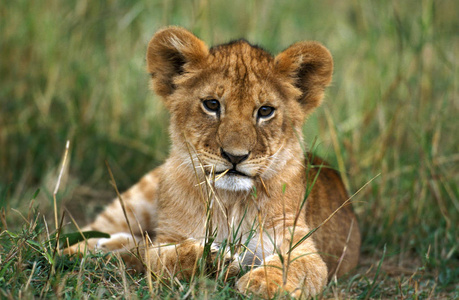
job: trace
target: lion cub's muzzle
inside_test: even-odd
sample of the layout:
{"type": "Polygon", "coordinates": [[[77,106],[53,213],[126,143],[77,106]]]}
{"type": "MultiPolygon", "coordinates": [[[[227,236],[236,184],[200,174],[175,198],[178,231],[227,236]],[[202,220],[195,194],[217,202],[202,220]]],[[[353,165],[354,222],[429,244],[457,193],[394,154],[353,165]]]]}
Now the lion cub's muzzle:
{"type": "MultiPolygon", "coordinates": [[[[246,154],[240,155],[235,155],[230,153],[223,150],[223,148],[220,148],[221,155],[222,157],[233,165],[232,168],[227,171],[227,175],[232,175],[249,176],[237,170],[237,165],[248,159],[250,152],[246,154]]],[[[216,174],[225,172],[225,171],[221,172],[219,172],[216,174]]]]}
{"type": "Polygon", "coordinates": [[[238,155],[234,155],[230,153],[225,151],[221,148],[220,150],[221,154],[222,157],[234,165],[236,165],[246,160],[249,156],[250,152],[246,153],[248,154],[238,155]]]}

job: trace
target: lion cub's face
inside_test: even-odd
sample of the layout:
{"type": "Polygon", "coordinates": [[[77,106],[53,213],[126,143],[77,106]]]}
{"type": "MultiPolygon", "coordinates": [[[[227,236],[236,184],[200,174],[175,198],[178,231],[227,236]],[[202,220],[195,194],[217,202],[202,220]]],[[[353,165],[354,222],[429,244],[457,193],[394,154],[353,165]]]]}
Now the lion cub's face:
{"type": "Polygon", "coordinates": [[[292,46],[274,58],[267,52],[244,41],[238,41],[208,49],[203,42],[184,29],[171,27],[156,34],[150,42],[147,57],[148,67],[153,79],[153,88],[162,97],[171,113],[171,133],[173,144],[173,155],[178,155],[185,165],[193,168],[190,157],[191,152],[196,167],[202,164],[206,173],[216,177],[215,186],[222,189],[237,191],[249,191],[258,179],[268,180],[283,170],[289,164],[297,164],[303,159],[299,145],[301,125],[306,115],[319,104],[325,87],[331,79],[332,67],[332,60],[328,50],[316,43],[299,43],[292,46]]]}

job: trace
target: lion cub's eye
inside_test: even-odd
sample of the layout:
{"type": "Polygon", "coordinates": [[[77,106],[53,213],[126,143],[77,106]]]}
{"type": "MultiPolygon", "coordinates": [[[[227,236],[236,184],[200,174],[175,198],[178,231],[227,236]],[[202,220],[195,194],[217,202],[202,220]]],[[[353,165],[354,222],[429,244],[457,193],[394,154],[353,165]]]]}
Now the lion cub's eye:
{"type": "Polygon", "coordinates": [[[257,115],[258,118],[268,118],[272,116],[275,110],[275,108],[268,106],[263,106],[259,108],[257,115]]]}
{"type": "Polygon", "coordinates": [[[220,105],[219,101],[214,99],[209,99],[211,100],[207,100],[203,101],[203,105],[205,109],[211,112],[216,112],[218,113],[220,109],[220,105]]]}

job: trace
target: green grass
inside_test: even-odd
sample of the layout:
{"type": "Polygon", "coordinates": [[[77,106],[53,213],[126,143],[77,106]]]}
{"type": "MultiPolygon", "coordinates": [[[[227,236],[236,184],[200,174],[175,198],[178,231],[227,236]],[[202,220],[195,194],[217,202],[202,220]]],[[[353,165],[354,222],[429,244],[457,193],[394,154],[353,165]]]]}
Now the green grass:
{"type": "Polygon", "coordinates": [[[186,1],[0,1],[0,206],[5,215],[1,226],[0,263],[0,298],[36,297],[40,296],[69,298],[104,297],[148,298],[151,293],[174,299],[189,294],[199,298],[236,297],[232,283],[199,278],[190,283],[174,283],[171,290],[156,284],[151,289],[143,276],[125,274],[117,259],[98,256],[76,262],[47,256],[53,248],[47,244],[46,224],[50,232],[54,231],[53,194],[66,141],[70,140],[69,162],[57,195],[59,215],[65,206],[78,221],[85,224],[114,195],[104,161],[108,160],[121,191],[130,186],[146,172],[161,163],[168,156],[167,112],[149,90],[144,58],[148,41],[154,32],[164,25],[175,24],[187,27],[211,45],[243,36],[276,54],[297,40],[318,40],[330,48],[335,60],[334,79],[323,104],[305,125],[306,140],[311,144],[317,139],[317,152],[341,170],[349,192],[353,193],[375,176],[381,174],[356,196],[355,205],[363,235],[362,258],[359,268],[346,278],[330,283],[325,297],[348,298],[459,298],[459,292],[459,140],[457,136],[459,106],[457,49],[459,49],[457,1],[410,0],[404,1],[186,1]],[[40,213],[28,214],[31,198],[40,213]]]}

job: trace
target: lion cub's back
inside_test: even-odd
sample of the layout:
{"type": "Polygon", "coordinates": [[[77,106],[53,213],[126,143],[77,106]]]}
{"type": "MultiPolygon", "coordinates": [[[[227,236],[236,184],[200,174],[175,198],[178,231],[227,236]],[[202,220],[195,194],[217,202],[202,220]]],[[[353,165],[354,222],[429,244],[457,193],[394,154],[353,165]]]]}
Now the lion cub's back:
{"type": "MultiPolygon", "coordinates": [[[[360,233],[357,221],[351,203],[340,209],[335,216],[314,233],[313,237],[320,252],[325,254],[321,256],[327,264],[330,276],[334,274],[339,260],[342,255],[345,248],[345,255],[337,274],[339,276],[345,274],[357,265],[359,257],[360,242],[360,233]],[[348,235],[350,241],[347,243],[348,235]]],[[[317,227],[335,211],[341,205],[349,198],[341,178],[338,172],[330,167],[325,161],[318,157],[308,154],[307,159],[312,166],[309,170],[309,180],[314,180],[318,172],[318,177],[313,187],[307,203],[307,210],[306,214],[307,222],[311,228],[317,227]]]]}

